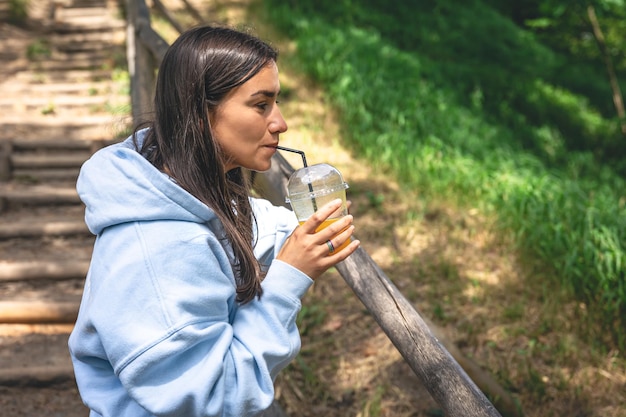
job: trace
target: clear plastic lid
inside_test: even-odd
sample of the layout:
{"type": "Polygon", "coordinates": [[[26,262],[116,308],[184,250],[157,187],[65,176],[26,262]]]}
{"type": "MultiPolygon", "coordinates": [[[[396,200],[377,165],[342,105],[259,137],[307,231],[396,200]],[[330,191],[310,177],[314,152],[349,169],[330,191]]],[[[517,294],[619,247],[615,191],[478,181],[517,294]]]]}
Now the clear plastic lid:
{"type": "Polygon", "coordinates": [[[341,189],[348,189],[348,184],[344,182],[342,175],[338,170],[329,164],[321,163],[298,169],[291,175],[288,184],[288,195],[286,199],[287,202],[309,198],[317,198],[334,192],[341,189]]]}

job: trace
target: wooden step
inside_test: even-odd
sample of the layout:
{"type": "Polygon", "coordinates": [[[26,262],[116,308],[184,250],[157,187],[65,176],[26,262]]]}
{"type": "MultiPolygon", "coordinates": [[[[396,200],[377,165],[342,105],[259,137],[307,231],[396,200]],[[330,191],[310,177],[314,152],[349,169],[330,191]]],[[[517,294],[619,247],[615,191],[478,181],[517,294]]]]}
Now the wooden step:
{"type": "MultiPolygon", "coordinates": [[[[120,29],[112,31],[83,32],[83,31],[63,33],[52,33],[41,42],[47,49],[46,53],[30,57],[31,60],[45,60],[59,53],[69,52],[73,53],[98,52],[106,52],[112,55],[116,49],[123,54],[125,50],[126,31],[120,29]]],[[[12,52],[23,52],[27,50],[22,41],[13,42],[12,52]]]]}
{"type": "MultiPolygon", "coordinates": [[[[65,382],[72,382],[73,378],[71,359],[67,345],[69,336],[74,327],[73,322],[68,323],[0,323],[0,342],[2,346],[0,353],[0,386],[39,387],[65,382]]],[[[73,305],[57,306],[54,311],[72,310],[79,299],[75,298],[65,300],[73,305]]],[[[28,306],[5,305],[5,307],[13,307],[28,308],[28,306]]]]}
{"type": "Polygon", "coordinates": [[[76,154],[57,155],[51,154],[46,155],[32,154],[13,154],[11,157],[11,164],[14,169],[27,169],[25,168],[36,169],[63,168],[78,168],[90,157],[91,153],[80,153],[76,154]]]}
{"type": "Polygon", "coordinates": [[[53,57],[41,60],[31,61],[29,68],[35,71],[42,72],[76,71],[95,70],[101,69],[110,59],[108,54],[101,54],[100,56],[84,57],[71,56],[72,54],[68,54],[65,58],[61,56],[57,58],[53,57]]]}
{"type": "Polygon", "coordinates": [[[89,266],[89,261],[85,260],[76,260],[74,261],[46,261],[0,262],[0,281],[4,282],[9,281],[36,280],[46,279],[47,280],[57,280],[80,279],[86,276],[89,266]]]}
{"type": "Polygon", "coordinates": [[[38,150],[54,151],[65,150],[73,150],[88,151],[92,153],[98,149],[105,146],[108,142],[101,140],[79,140],[57,139],[53,138],[49,139],[27,139],[17,138],[12,140],[11,145],[13,151],[38,150]]]}
{"type": "Polygon", "coordinates": [[[64,138],[76,140],[107,140],[114,139],[117,135],[126,136],[122,133],[130,121],[130,117],[107,115],[88,115],[72,118],[58,118],[54,117],[25,120],[22,114],[9,114],[0,115],[0,124],[2,128],[0,132],[0,140],[6,140],[17,137],[25,139],[54,138],[64,138]]]}
{"type": "Polygon", "coordinates": [[[53,50],[49,55],[33,57],[30,61],[37,64],[40,64],[64,62],[68,63],[83,61],[97,61],[110,58],[110,55],[105,51],[74,52],[69,52],[71,53],[61,51],[53,50]]]}
{"type": "Polygon", "coordinates": [[[71,324],[38,324],[0,324],[0,338],[5,337],[12,337],[19,338],[30,335],[40,335],[44,336],[57,335],[65,335],[69,336],[74,326],[71,324]]]}
{"type": "Polygon", "coordinates": [[[0,386],[11,387],[39,387],[58,384],[64,382],[74,381],[74,370],[70,361],[65,365],[49,366],[35,366],[8,368],[4,368],[0,369],[0,386]]]}
{"type": "Polygon", "coordinates": [[[72,323],[76,321],[78,311],[80,303],[80,298],[78,297],[72,301],[47,301],[35,300],[13,301],[0,301],[0,323],[72,323]]]}
{"type": "Polygon", "coordinates": [[[11,208],[32,205],[55,205],[82,204],[75,189],[68,187],[56,187],[36,185],[37,186],[23,187],[14,189],[6,187],[0,188],[0,212],[11,208]]]}
{"type": "Polygon", "coordinates": [[[14,169],[11,174],[12,179],[34,183],[48,183],[68,181],[76,182],[79,172],[79,168],[48,169],[50,170],[23,168],[25,169],[14,169]]]}
{"type": "Polygon", "coordinates": [[[48,37],[48,43],[57,47],[67,44],[79,43],[98,44],[105,44],[117,46],[123,45],[125,39],[124,35],[126,31],[119,31],[115,32],[81,32],[62,34],[53,34],[48,37]]]}
{"type": "Polygon", "coordinates": [[[106,96],[102,95],[86,96],[79,96],[55,95],[57,96],[46,96],[10,97],[0,98],[0,109],[29,111],[50,108],[52,111],[62,109],[93,109],[104,112],[108,106],[113,106],[113,99],[116,106],[128,105],[130,100],[120,96],[106,96]]]}
{"type": "Polygon", "coordinates": [[[55,49],[61,52],[70,54],[79,53],[98,53],[107,54],[107,57],[112,59],[113,55],[118,52],[123,53],[122,45],[104,41],[102,42],[92,41],[94,42],[75,41],[77,42],[64,42],[55,45],[55,49]]]}
{"type": "Polygon", "coordinates": [[[107,80],[99,80],[101,81],[85,82],[57,83],[41,84],[43,83],[7,83],[3,84],[1,90],[4,95],[27,95],[31,97],[65,95],[65,96],[98,95],[104,94],[107,95],[121,88],[123,83],[107,80]]]}
{"type": "Polygon", "coordinates": [[[115,19],[108,15],[88,16],[78,16],[65,19],[59,22],[55,22],[50,28],[56,33],[97,32],[102,32],[120,30],[125,29],[126,25],[124,21],[115,19]]]}
{"type": "MultiPolygon", "coordinates": [[[[71,316],[65,313],[64,323],[0,323],[0,341],[2,348],[0,355],[0,386],[31,387],[41,387],[66,382],[72,382],[73,374],[71,360],[67,345],[69,336],[73,328],[73,323],[67,323],[71,316]]],[[[73,308],[77,308],[69,305],[59,305],[52,311],[62,311],[67,309],[69,314],[73,308]]],[[[3,306],[24,309],[30,306],[10,305],[3,306]]],[[[33,305],[41,314],[41,301],[33,305]]],[[[75,304],[78,300],[72,298],[71,305],[75,304]]],[[[11,313],[14,317],[16,313],[11,313]]]]}
{"type": "Polygon", "coordinates": [[[66,7],[62,8],[59,14],[59,18],[63,19],[66,18],[76,17],[91,16],[100,16],[105,15],[109,12],[106,7],[98,4],[93,4],[89,7],[85,7],[82,5],[66,7]]]}
{"type": "Polygon", "coordinates": [[[36,238],[50,236],[91,235],[84,221],[63,221],[41,222],[35,222],[29,221],[16,222],[7,224],[0,224],[0,240],[16,238],[36,238]]]}
{"type": "Polygon", "coordinates": [[[45,73],[30,70],[17,73],[14,78],[15,82],[20,82],[38,84],[57,82],[63,83],[74,82],[82,83],[87,82],[95,82],[103,80],[106,81],[111,80],[112,76],[110,70],[101,69],[97,70],[94,69],[90,70],[81,69],[79,70],[56,70],[45,73]]]}

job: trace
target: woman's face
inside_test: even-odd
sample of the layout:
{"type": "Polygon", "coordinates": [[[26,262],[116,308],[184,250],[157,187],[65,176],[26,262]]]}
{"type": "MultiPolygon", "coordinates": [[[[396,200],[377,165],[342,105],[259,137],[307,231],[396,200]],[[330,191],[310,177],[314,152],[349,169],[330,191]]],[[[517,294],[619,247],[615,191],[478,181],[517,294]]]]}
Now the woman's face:
{"type": "Polygon", "coordinates": [[[275,154],[279,139],[279,134],[287,131],[287,125],[278,107],[277,97],[280,90],[277,64],[272,61],[248,81],[231,91],[218,106],[211,120],[213,128],[213,135],[220,145],[225,155],[226,165],[224,170],[228,171],[237,167],[242,167],[256,171],[267,171],[271,165],[271,157],[275,154]]]}

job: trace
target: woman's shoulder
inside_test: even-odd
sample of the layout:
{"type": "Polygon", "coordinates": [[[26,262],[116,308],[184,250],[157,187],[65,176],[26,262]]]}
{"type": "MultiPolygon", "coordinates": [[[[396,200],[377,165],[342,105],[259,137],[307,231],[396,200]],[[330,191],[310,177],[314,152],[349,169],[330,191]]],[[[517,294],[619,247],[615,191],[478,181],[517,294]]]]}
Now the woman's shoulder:
{"type": "Polygon", "coordinates": [[[249,198],[252,208],[253,212],[257,215],[265,215],[286,214],[292,213],[292,211],[285,207],[281,206],[277,206],[273,204],[273,203],[266,199],[254,197],[249,198]]]}

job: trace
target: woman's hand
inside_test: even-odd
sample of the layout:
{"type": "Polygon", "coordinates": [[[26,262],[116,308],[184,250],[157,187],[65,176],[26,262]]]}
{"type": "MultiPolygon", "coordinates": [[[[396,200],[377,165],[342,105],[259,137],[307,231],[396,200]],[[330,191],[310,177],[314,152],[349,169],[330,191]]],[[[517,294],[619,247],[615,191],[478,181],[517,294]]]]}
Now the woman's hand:
{"type": "Polygon", "coordinates": [[[342,201],[338,199],[323,206],[305,222],[294,230],[281,249],[276,258],[300,270],[314,280],[329,268],[342,261],[355,251],[361,243],[357,240],[353,240],[348,246],[340,250],[336,250],[352,236],[354,230],[352,215],[346,215],[317,232],[316,231],[329,216],[341,207],[342,201]]]}

